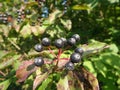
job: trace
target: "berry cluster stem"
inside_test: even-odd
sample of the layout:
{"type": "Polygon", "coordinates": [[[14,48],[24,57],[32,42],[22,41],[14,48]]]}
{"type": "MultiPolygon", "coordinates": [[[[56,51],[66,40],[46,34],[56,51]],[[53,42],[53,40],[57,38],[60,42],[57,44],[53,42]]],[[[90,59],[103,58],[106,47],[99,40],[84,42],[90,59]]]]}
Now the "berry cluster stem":
{"type": "Polygon", "coordinates": [[[58,53],[56,66],[58,65],[60,58],[60,57],[62,53],[62,49],[59,49],[58,53]]]}
{"type": "Polygon", "coordinates": [[[52,51],[50,47],[48,47],[50,53],[55,56],[56,59],[57,57],[53,51],[52,51]]]}

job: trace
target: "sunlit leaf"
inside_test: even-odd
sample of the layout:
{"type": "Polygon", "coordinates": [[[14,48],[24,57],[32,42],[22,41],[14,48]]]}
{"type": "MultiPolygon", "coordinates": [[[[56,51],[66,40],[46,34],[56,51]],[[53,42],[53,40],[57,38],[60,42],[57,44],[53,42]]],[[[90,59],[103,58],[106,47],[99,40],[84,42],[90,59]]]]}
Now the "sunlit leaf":
{"type": "Polygon", "coordinates": [[[42,74],[42,73],[36,76],[36,77],[33,83],[33,90],[37,90],[36,89],[38,86],[39,85],[48,77],[51,72],[51,70],[47,72],[42,74]]]}
{"type": "Polygon", "coordinates": [[[65,77],[61,78],[57,84],[57,90],[69,90],[69,88],[68,79],[66,75],[65,77]]]}
{"type": "Polygon", "coordinates": [[[115,3],[119,2],[119,0],[107,0],[111,3],[115,3]]]}
{"type": "Polygon", "coordinates": [[[96,69],[100,71],[96,71],[100,73],[105,77],[106,77],[107,69],[107,67],[100,61],[95,61],[94,64],[95,62],[95,67],[98,68],[96,69]]]}
{"type": "Polygon", "coordinates": [[[119,49],[118,48],[115,44],[111,44],[109,49],[113,52],[116,53],[118,53],[119,49]]]}
{"type": "Polygon", "coordinates": [[[47,77],[49,78],[45,79],[39,87],[38,90],[46,90],[46,88],[50,85],[48,84],[52,83],[52,78],[50,77],[51,78],[47,77]]]}
{"type": "Polygon", "coordinates": [[[66,29],[69,30],[72,28],[72,24],[71,20],[66,20],[60,19],[62,24],[63,24],[66,29]]]}
{"type": "Polygon", "coordinates": [[[104,63],[109,65],[118,70],[120,70],[119,68],[120,66],[120,56],[114,53],[105,53],[101,55],[101,59],[102,63],[104,63]]]}
{"type": "Polygon", "coordinates": [[[43,34],[45,31],[45,29],[40,27],[41,26],[35,25],[37,26],[31,26],[31,30],[34,35],[37,36],[40,34],[43,34]]]}
{"type": "Polygon", "coordinates": [[[94,66],[92,62],[90,61],[85,60],[83,64],[85,68],[86,67],[91,73],[93,73],[96,77],[97,73],[94,66]]]}
{"type": "Polygon", "coordinates": [[[0,82],[0,90],[7,90],[7,89],[11,83],[11,79],[8,79],[2,82],[0,82]]]}
{"type": "Polygon", "coordinates": [[[9,52],[4,51],[0,51],[0,59],[8,53],[9,52]]]}
{"type": "Polygon", "coordinates": [[[31,28],[29,24],[28,24],[24,26],[23,27],[20,32],[23,37],[25,38],[29,36],[30,34],[31,36],[31,28]]]}
{"type": "Polygon", "coordinates": [[[86,5],[82,4],[84,5],[75,5],[71,8],[74,10],[86,10],[90,9],[90,7],[86,5]]]}
{"type": "Polygon", "coordinates": [[[87,44],[80,46],[84,49],[84,53],[83,56],[84,56],[95,53],[99,52],[107,48],[109,48],[109,46],[105,43],[93,40],[92,39],[88,45],[85,45],[87,44]]]}

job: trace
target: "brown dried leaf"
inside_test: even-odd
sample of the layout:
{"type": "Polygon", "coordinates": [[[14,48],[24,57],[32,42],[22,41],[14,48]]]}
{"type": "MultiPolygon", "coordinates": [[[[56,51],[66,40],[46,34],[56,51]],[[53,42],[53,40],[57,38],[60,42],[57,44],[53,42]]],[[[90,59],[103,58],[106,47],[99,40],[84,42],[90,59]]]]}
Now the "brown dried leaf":
{"type": "Polygon", "coordinates": [[[17,82],[23,82],[29,75],[35,71],[36,71],[37,67],[34,65],[32,60],[28,60],[30,61],[24,61],[21,66],[20,66],[16,72],[16,77],[18,78],[17,82]]]}
{"type": "Polygon", "coordinates": [[[72,71],[68,71],[67,75],[66,75],[62,77],[61,78],[57,84],[57,90],[85,90],[81,88],[83,88],[81,84],[81,83],[78,78],[75,78],[74,73],[72,71]]]}
{"type": "Polygon", "coordinates": [[[80,66],[79,69],[74,71],[75,77],[78,78],[78,79],[80,82],[83,88],[82,90],[99,90],[99,86],[97,78],[91,73],[87,71],[84,67],[80,66]]]}
{"type": "Polygon", "coordinates": [[[75,76],[73,72],[71,71],[69,71],[67,75],[68,79],[68,82],[70,90],[84,90],[82,86],[82,83],[77,79],[79,78],[75,78],[75,76]]]}

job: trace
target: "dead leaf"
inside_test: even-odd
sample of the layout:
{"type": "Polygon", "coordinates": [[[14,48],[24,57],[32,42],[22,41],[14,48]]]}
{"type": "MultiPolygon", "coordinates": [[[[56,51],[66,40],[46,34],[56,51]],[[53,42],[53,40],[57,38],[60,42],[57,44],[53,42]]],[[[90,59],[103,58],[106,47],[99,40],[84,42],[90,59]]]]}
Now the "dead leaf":
{"type": "Polygon", "coordinates": [[[82,85],[84,89],[81,90],[99,90],[99,86],[97,78],[91,73],[87,71],[84,67],[80,66],[79,69],[74,71],[74,74],[76,78],[79,78],[77,79],[81,82],[81,86],[82,85]]]}

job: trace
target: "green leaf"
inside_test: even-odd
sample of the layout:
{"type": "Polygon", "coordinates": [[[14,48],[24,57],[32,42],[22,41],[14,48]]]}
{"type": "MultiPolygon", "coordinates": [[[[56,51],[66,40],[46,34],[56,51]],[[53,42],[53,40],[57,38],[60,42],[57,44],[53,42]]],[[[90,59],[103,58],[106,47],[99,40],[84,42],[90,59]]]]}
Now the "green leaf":
{"type": "Polygon", "coordinates": [[[118,53],[119,51],[118,47],[114,44],[111,44],[109,49],[114,53],[118,53]]]}
{"type": "Polygon", "coordinates": [[[84,50],[83,56],[89,55],[95,53],[99,52],[107,48],[109,48],[109,46],[105,43],[97,41],[96,41],[92,39],[92,41],[91,39],[88,45],[86,45],[86,44],[78,47],[82,47],[84,50]]]}
{"type": "Polygon", "coordinates": [[[52,83],[52,79],[49,77],[46,79],[45,79],[39,87],[38,90],[46,90],[46,88],[47,88],[49,83],[52,83]]]}
{"type": "Polygon", "coordinates": [[[97,73],[94,66],[93,67],[93,63],[90,61],[85,60],[83,64],[85,68],[86,67],[91,73],[93,73],[96,77],[97,73]]]}
{"type": "Polygon", "coordinates": [[[66,29],[69,30],[72,28],[72,24],[71,20],[60,19],[62,24],[63,24],[66,29]]]}
{"type": "Polygon", "coordinates": [[[26,38],[30,35],[31,35],[31,28],[29,24],[27,24],[24,26],[23,27],[20,32],[23,37],[26,38]]]}
{"type": "Polygon", "coordinates": [[[0,51],[0,59],[5,56],[8,52],[2,51],[0,51]]]}
{"type": "Polygon", "coordinates": [[[69,90],[68,79],[66,75],[63,79],[62,77],[57,84],[57,90],[69,90]]]}
{"type": "Polygon", "coordinates": [[[120,56],[116,54],[112,53],[105,53],[101,55],[102,64],[103,63],[104,63],[111,66],[112,67],[118,70],[120,70],[119,68],[120,66],[120,56]]]}
{"type": "Polygon", "coordinates": [[[97,68],[96,72],[97,70],[97,73],[101,73],[104,77],[106,77],[107,69],[107,67],[100,61],[95,61],[94,63],[96,68],[97,68]]]}
{"type": "Polygon", "coordinates": [[[16,60],[21,56],[19,55],[14,55],[13,57],[4,62],[0,63],[0,69],[4,69],[9,66],[13,64],[15,60],[16,60]]]}
{"type": "MultiPolygon", "coordinates": [[[[38,74],[35,79],[33,83],[33,90],[37,90],[36,89],[38,86],[39,85],[47,78],[48,78],[48,77],[51,72],[51,70],[49,70],[49,71],[42,74],[38,74]]],[[[41,90],[40,88],[39,90],[41,90]]],[[[41,88],[42,88],[42,87],[41,86],[41,88]]]]}
{"type": "Polygon", "coordinates": [[[9,86],[11,82],[11,79],[7,79],[9,80],[6,80],[0,83],[0,90],[7,90],[7,89],[9,86]]]}
{"type": "Polygon", "coordinates": [[[111,3],[118,3],[120,1],[118,0],[107,0],[111,3]]]}
{"type": "Polygon", "coordinates": [[[90,9],[90,7],[84,4],[80,4],[82,5],[75,5],[71,8],[74,10],[86,10],[90,9]]]}

